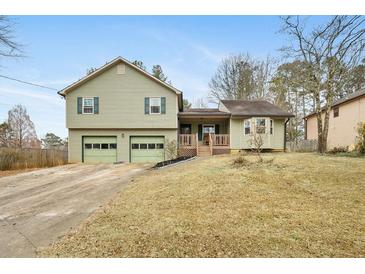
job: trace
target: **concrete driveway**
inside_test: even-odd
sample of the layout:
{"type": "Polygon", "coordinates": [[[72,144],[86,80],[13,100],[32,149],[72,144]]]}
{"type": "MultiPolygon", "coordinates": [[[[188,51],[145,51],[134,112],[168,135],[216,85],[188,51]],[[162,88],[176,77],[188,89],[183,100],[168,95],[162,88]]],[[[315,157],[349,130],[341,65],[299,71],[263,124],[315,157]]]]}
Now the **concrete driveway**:
{"type": "Polygon", "coordinates": [[[149,165],[120,164],[116,165],[103,164],[99,165],[71,164],[69,165],[38,170],[26,173],[0,178],[0,257],[34,257],[37,248],[46,246],[65,234],[71,228],[76,226],[95,210],[105,204],[130,181],[132,177],[143,172],[149,165]]]}

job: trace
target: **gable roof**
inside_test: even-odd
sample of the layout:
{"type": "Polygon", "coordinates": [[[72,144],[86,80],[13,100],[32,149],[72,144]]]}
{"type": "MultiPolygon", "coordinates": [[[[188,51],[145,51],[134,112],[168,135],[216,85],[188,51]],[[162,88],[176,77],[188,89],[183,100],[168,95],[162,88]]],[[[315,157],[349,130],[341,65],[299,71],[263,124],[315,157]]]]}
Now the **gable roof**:
{"type": "Polygon", "coordinates": [[[125,59],[120,56],[116,58],[97,69],[93,72],[88,75],[85,76],[77,81],[73,83],[61,90],[57,92],[60,95],[64,97],[70,92],[92,79],[96,78],[96,77],[115,65],[119,63],[123,63],[133,68],[145,76],[165,87],[177,94],[179,97],[179,105],[181,104],[182,107],[182,91],[181,91],[165,82],[157,78],[125,59]]]}
{"type": "Polygon", "coordinates": [[[283,110],[273,104],[263,100],[221,100],[220,102],[226,107],[233,117],[245,117],[260,116],[281,117],[294,117],[293,114],[283,110]]]}
{"type": "MultiPolygon", "coordinates": [[[[365,89],[361,89],[361,90],[354,92],[350,94],[349,94],[343,98],[342,98],[338,100],[333,103],[332,108],[348,102],[356,99],[362,96],[365,96],[365,89]]],[[[314,115],[316,114],[316,112],[312,112],[304,117],[304,119],[314,115]]],[[[324,111],[325,109],[326,108],[322,107],[321,111],[324,111]]]]}
{"type": "Polygon", "coordinates": [[[344,103],[357,98],[363,95],[365,95],[365,89],[363,89],[358,91],[357,91],[350,94],[345,97],[338,100],[333,104],[333,106],[337,106],[344,103]]]}

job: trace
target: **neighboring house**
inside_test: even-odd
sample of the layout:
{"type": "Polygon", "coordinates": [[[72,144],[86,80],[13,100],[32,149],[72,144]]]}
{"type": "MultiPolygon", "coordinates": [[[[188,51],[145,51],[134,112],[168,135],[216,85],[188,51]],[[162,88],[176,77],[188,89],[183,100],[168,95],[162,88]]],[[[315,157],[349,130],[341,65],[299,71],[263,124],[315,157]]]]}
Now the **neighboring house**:
{"type": "MultiPolygon", "coordinates": [[[[346,97],[335,102],[331,110],[329,120],[329,125],[327,145],[328,149],[332,149],[336,147],[349,147],[354,145],[356,141],[357,129],[359,122],[365,122],[365,89],[353,93],[346,97]]],[[[318,136],[317,121],[316,113],[312,113],[304,118],[305,124],[305,139],[312,140],[317,140],[318,136]]],[[[324,112],[322,115],[322,119],[324,119],[324,112]]]]}
{"type": "Polygon", "coordinates": [[[182,92],[168,84],[158,79],[124,59],[119,57],[74,83],[59,92],[66,100],[66,123],[69,133],[69,162],[158,162],[167,159],[168,155],[165,147],[175,140],[181,155],[209,155],[229,152],[232,150],[251,149],[250,139],[255,131],[259,132],[263,140],[263,148],[281,151],[285,149],[285,124],[292,115],[265,101],[222,100],[218,109],[191,109],[183,112],[182,92]]]}

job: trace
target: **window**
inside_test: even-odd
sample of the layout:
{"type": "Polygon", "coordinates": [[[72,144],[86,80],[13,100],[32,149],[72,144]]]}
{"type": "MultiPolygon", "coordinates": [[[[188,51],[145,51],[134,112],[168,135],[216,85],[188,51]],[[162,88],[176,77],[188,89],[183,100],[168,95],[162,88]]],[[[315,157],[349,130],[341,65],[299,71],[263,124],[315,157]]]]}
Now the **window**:
{"type": "Polygon", "coordinates": [[[147,149],[147,144],[140,144],[140,149],[147,149]]]}
{"type": "Polygon", "coordinates": [[[109,144],[105,143],[104,143],[102,144],[101,145],[101,149],[108,149],[109,148],[109,144]]]}
{"type": "Polygon", "coordinates": [[[132,149],[139,149],[139,144],[132,144],[132,149]]]}
{"type": "Polygon", "coordinates": [[[85,146],[85,149],[92,149],[92,144],[87,143],[83,146],[85,146]]]}
{"type": "Polygon", "coordinates": [[[273,120],[270,119],[270,133],[272,136],[273,132],[273,120]]]}
{"type": "Polygon", "coordinates": [[[83,114],[94,114],[94,98],[83,98],[83,104],[82,111],[83,109],[83,114]]]}
{"type": "Polygon", "coordinates": [[[210,133],[214,134],[215,132],[215,125],[203,125],[203,133],[210,133]]]}
{"type": "Polygon", "coordinates": [[[93,149],[100,149],[100,144],[93,144],[93,149]]]}
{"type": "Polygon", "coordinates": [[[154,144],[148,144],[148,149],[155,149],[156,147],[156,145],[154,144]]]}
{"type": "Polygon", "coordinates": [[[164,144],[162,143],[158,143],[160,144],[156,144],[158,150],[159,149],[163,149],[164,148],[164,144]]]}
{"type": "Polygon", "coordinates": [[[266,120],[263,118],[257,118],[256,121],[256,133],[259,134],[264,134],[266,131],[266,120]]]}
{"type": "Polygon", "coordinates": [[[150,113],[153,114],[160,114],[161,112],[161,98],[150,98],[150,113]]]}
{"type": "Polygon", "coordinates": [[[115,143],[111,143],[110,145],[109,143],[109,148],[112,149],[116,149],[117,148],[117,144],[115,143]]]}
{"type": "Polygon", "coordinates": [[[247,135],[251,133],[251,121],[249,120],[245,120],[244,123],[244,134],[247,135]]]}
{"type": "Polygon", "coordinates": [[[333,109],[333,113],[334,117],[338,117],[339,115],[339,107],[334,107],[333,109]]]}
{"type": "Polygon", "coordinates": [[[191,124],[181,124],[180,127],[180,134],[191,134],[191,124]]]}

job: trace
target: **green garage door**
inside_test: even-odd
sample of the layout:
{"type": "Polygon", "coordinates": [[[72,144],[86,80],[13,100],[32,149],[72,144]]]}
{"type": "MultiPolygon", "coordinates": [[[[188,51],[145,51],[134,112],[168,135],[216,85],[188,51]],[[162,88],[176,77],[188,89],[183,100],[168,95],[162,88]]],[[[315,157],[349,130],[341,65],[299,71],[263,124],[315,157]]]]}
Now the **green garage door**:
{"type": "Polygon", "coordinates": [[[131,153],[131,162],[160,162],[165,160],[164,145],[164,137],[139,136],[140,137],[131,137],[131,147],[130,145],[131,153]]]}
{"type": "Polygon", "coordinates": [[[104,136],[90,137],[85,136],[83,139],[83,143],[84,147],[83,152],[84,153],[83,158],[84,163],[113,163],[117,161],[117,138],[115,137],[104,136]]]}

